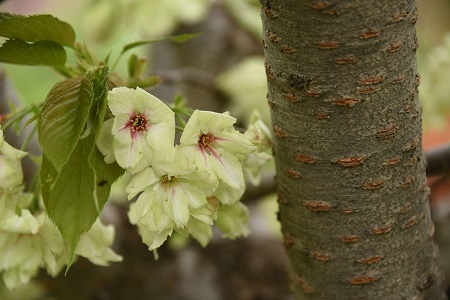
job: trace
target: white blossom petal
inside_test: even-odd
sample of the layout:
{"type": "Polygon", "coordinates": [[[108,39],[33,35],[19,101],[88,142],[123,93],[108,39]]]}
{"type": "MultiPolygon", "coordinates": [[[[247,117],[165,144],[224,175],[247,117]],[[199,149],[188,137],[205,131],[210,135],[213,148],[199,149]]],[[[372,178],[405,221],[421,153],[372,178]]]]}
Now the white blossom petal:
{"type": "Polygon", "coordinates": [[[215,223],[219,229],[223,232],[224,236],[225,236],[231,239],[234,239],[241,236],[247,236],[250,232],[248,225],[249,212],[245,205],[244,206],[241,202],[237,202],[231,205],[222,205],[219,207],[217,219],[215,223]]]}
{"type": "Polygon", "coordinates": [[[96,142],[97,147],[104,157],[104,161],[108,164],[112,163],[116,161],[113,150],[113,139],[112,130],[114,119],[109,119],[103,123],[100,133],[96,142]]]}
{"type": "Polygon", "coordinates": [[[129,195],[128,194],[128,199],[130,200],[135,197],[138,193],[143,192],[147,187],[152,187],[158,183],[161,177],[157,175],[153,169],[154,168],[147,167],[140,172],[134,175],[126,187],[126,191],[129,195]]]}

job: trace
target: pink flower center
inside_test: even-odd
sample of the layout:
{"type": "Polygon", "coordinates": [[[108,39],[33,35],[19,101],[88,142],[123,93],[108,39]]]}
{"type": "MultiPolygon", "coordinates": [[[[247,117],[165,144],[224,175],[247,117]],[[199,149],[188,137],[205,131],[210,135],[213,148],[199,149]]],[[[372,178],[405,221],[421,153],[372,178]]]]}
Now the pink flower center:
{"type": "Polygon", "coordinates": [[[206,134],[201,134],[199,137],[197,145],[203,150],[206,149],[210,148],[212,143],[214,140],[214,135],[210,133],[206,134]]]}

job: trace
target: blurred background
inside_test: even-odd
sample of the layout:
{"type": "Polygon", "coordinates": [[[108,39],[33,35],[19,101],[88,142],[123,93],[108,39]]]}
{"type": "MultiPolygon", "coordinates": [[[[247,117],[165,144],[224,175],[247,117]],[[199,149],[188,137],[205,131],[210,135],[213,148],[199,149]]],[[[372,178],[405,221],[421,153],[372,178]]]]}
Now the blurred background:
{"type": "MultiPolygon", "coordinates": [[[[199,37],[182,44],[163,42],[133,50],[139,56],[147,57],[149,62],[148,75],[158,75],[163,82],[150,92],[168,102],[180,94],[187,98],[191,107],[222,112],[228,110],[245,126],[253,110],[258,108],[266,123],[271,123],[266,97],[267,91],[261,37],[259,0],[7,0],[0,3],[0,11],[22,14],[49,13],[73,25],[77,33],[77,41],[83,42],[102,59],[109,54],[115,59],[124,44],[139,40],[185,33],[202,33],[199,37]]],[[[217,233],[209,246],[203,248],[194,242],[175,236],[159,252],[159,260],[155,261],[133,226],[127,220],[126,196],[122,191],[127,178],[118,183],[103,214],[103,220],[116,226],[115,250],[124,257],[124,261],[105,268],[95,266],[80,258],[66,276],[51,278],[44,273],[23,289],[11,292],[0,286],[0,299],[152,299],[241,300],[291,299],[286,271],[287,262],[284,254],[277,216],[273,164],[264,169],[262,186],[254,187],[250,183],[244,200],[249,206],[251,236],[245,239],[225,240],[217,233]]],[[[419,20],[417,28],[419,39],[418,62],[421,75],[420,98],[423,108],[424,134],[423,142],[426,150],[445,152],[450,142],[450,0],[418,0],[419,20]]],[[[61,77],[48,68],[10,65],[0,65],[0,110],[5,110],[8,100],[25,104],[42,102],[50,89],[61,77]]],[[[450,185],[448,170],[428,177],[432,190],[431,204],[436,226],[436,236],[447,277],[450,278],[450,185]]],[[[117,67],[117,73],[126,74],[126,56],[117,67]]],[[[25,171],[31,173],[36,169],[30,161],[25,163],[25,171]]]]}

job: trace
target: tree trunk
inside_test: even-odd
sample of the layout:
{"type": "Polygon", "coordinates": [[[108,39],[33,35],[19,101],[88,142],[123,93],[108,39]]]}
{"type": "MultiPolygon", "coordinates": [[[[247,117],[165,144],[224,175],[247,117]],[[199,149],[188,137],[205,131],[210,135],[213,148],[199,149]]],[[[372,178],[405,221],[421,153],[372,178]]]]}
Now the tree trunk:
{"type": "Polygon", "coordinates": [[[338,0],[322,1],[300,0],[261,0],[266,67],[269,90],[268,98],[271,109],[275,137],[274,148],[277,170],[278,193],[285,248],[291,260],[291,282],[297,299],[445,299],[441,274],[438,267],[438,251],[433,242],[434,227],[430,218],[425,171],[425,161],[421,144],[421,121],[417,87],[419,83],[415,52],[418,46],[414,26],[418,17],[414,0],[338,0]]]}

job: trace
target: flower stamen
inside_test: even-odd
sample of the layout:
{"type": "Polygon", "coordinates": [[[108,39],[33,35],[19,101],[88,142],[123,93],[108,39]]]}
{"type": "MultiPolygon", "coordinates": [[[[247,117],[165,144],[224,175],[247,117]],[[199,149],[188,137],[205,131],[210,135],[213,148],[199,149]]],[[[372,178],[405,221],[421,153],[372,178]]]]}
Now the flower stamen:
{"type": "Polygon", "coordinates": [[[164,189],[166,189],[173,185],[175,183],[176,179],[174,176],[163,175],[160,179],[160,183],[163,185],[164,189]]]}
{"type": "Polygon", "coordinates": [[[136,115],[130,118],[131,131],[133,132],[133,133],[137,131],[138,132],[146,131],[147,129],[147,119],[143,117],[139,114],[136,114],[136,115]]]}
{"type": "Polygon", "coordinates": [[[210,133],[206,134],[201,134],[199,137],[197,145],[203,150],[206,149],[210,148],[212,143],[214,140],[214,135],[210,133]]]}

